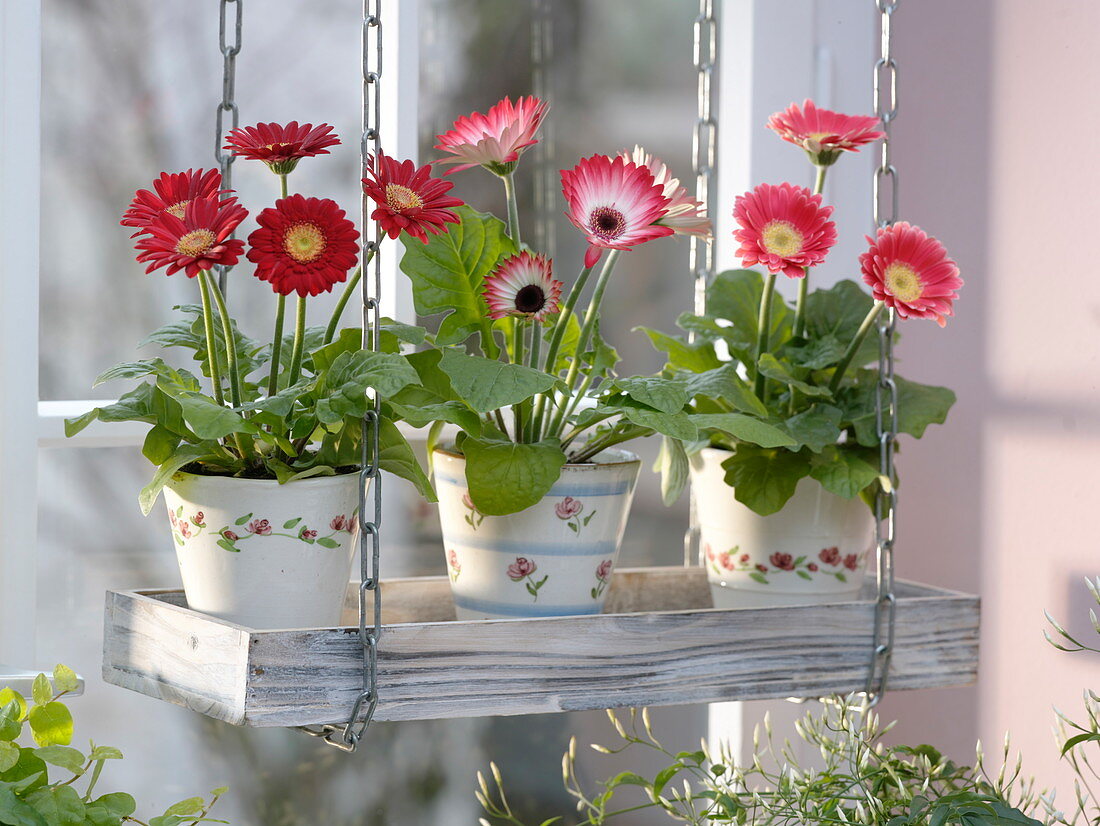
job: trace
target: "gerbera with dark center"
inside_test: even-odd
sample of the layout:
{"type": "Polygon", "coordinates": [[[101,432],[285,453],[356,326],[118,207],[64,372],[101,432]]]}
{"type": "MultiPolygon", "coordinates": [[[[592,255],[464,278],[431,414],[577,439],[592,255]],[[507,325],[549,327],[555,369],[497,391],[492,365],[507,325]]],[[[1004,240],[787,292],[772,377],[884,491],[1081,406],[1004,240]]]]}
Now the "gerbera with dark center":
{"type": "Polygon", "coordinates": [[[585,267],[591,267],[598,261],[603,249],[628,250],[641,243],[673,234],[672,228],[657,223],[666,216],[670,200],[648,169],[624,158],[596,155],[582,160],[571,170],[561,170],[563,192],[569,207],[566,214],[570,221],[585,234],[590,246],[585,257],[585,267]]]}
{"type": "Polygon", "coordinates": [[[136,237],[148,231],[148,226],[163,213],[167,212],[182,220],[187,204],[194,199],[220,194],[221,176],[219,170],[189,169],[180,173],[163,173],[152,184],[153,190],[137,190],[130,206],[124,213],[120,222],[123,226],[136,227],[138,231],[131,237],[136,237]]]}
{"type": "Polygon", "coordinates": [[[915,317],[933,319],[942,327],[946,325],[946,317],[953,315],[953,303],[958,297],[957,291],[963,284],[957,265],[948,255],[942,243],[919,228],[904,222],[899,222],[878,231],[876,239],[866,238],[871,247],[859,257],[863,279],[872,289],[874,298],[893,308],[901,318],[915,317]]]}
{"type": "Polygon", "coordinates": [[[447,231],[445,224],[459,222],[458,215],[450,208],[464,205],[461,200],[446,194],[455,185],[451,182],[431,177],[431,168],[428,164],[417,169],[411,160],[398,161],[379,152],[377,157],[368,157],[367,169],[368,177],[363,179],[364,191],[378,205],[371,216],[391,238],[397,238],[403,231],[427,244],[427,233],[440,234],[447,231]]]}
{"type": "Polygon", "coordinates": [[[535,136],[549,107],[547,103],[536,97],[520,97],[514,105],[507,97],[496,104],[486,113],[474,112],[455,121],[451,130],[437,136],[435,148],[454,156],[434,162],[457,164],[445,174],[480,165],[499,175],[507,175],[513,171],[522,151],[537,142],[535,136]]]}
{"type": "Polygon", "coordinates": [[[773,114],[766,125],[785,140],[806,150],[815,164],[825,167],[834,163],[843,151],[857,151],[861,146],[883,137],[880,120],[873,116],[854,116],[817,108],[812,100],[806,99],[801,107],[792,103],[786,110],[773,114]]]}
{"type": "Polygon", "coordinates": [[[308,123],[299,125],[295,120],[288,124],[264,123],[232,130],[226,138],[227,142],[224,148],[232,151],[236,156],[265,162],[274,173],[284,175],[293,171],[300,159],[321,154],[329,154],[328,147],[341,144],[331,125],[321,124],[315,127],[308,123]]]}
{"type": "Polygon", "coordinates": [[[805,268],[820,264],[837,239],[836,224],[829,219],[834,207],[822,205],[822,195],[812,195],[810,190],[787,183],[778,185],[764,184],[736,198],[734,216],[740,228],[733,233],[741,245],[737,253],[745,265],[763,264],[772,273],[784,272],[789,277],[800,278],[805,275],[805,268]]]}
{"type": "Polygon", "coordinates": [[[484,282],[484,294],[489,306],[489,317],[495,319],[511,316],[520,316],[539,322],[558,311],[563,284],[553,279],[551,261],[544,256],[525,251],[504,259],[484,282]]]}
{"type": "Polygon", "coordinates": [[[166,267],[168,276],[183,269],[189,277],[195,277],[202,270],[208,270],[216,265],[234,266],[243,252],[243,242],[229,237],[249,212],[233,198],[221,199],[215,195],[191,200],[186,206],[181,218],[165,210],[146,227],[146,234],[135,243],[138,262],[147,263],[146,273],[150,273],[161,267],[166,267]]]}
{"type": "Polygon", "coordinates": [[[657,222],[662,225],[670,227],[678,235],[692,235],[702,238],[710,238],[712,230],[711,222],[707,216],[705,206],[697,199],[691,196],[660,159],[648,153],[643,147],[635,145],[633,152],[622,151],[620,157],[637,165],[647,168],[654,177],[656,184],[662,187],[663,194],[670,199],[665,216],[657,222]]]}
{"type": "Polygon", "coordinates": [[[301,297],[329,291],[336,283],[343,282],[357,260],[359,232],[334,201],[295,194],[277,201],[274,207],[263,210],[257,218],[260,227],[249,236],[248,259],[256,264],[256,277],[270,283],[276,292],[285,296],[295,292],[301,297]]]}

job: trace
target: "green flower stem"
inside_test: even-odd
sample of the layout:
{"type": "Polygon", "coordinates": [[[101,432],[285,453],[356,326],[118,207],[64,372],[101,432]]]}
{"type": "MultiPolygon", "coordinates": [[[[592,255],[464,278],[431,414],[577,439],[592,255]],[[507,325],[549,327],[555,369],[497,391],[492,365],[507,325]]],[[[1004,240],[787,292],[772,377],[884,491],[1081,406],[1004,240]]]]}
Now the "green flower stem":
{"type": "MultiPolygon", "coordinates": [[[[602,298],[619,253],[619,250],[611,250],[598,277],[592,296],[587,309],[577,344],[575,355],[571,362],[565,381],[570,394],[574,391],[574,384],[578,375],[583,354],[586,349],[598,316],[602,298]]],[[[548,434],[560,435],[567,406],[571,401],[571,395],[562,399],[557,412],[551,422],[548,434]]]]}
{"type": "Polygon", "coordinates": [[[351,278],[347,283],[336,305],[326,328],[323,343],[328,344],[333,340],[343,312],[361,280],[364,267],[370,263],[376,253],[373,247],[368,253],[363,266],[357,267],[351,278]]]}
{"type": "MultiPolygon", "coordinates": [[[[513,346],[513,364],[523,365],[525,360],[525,339],[528,323],[516,317],[511,318],[513,346]]],[[[527,418],[526,413],[529,400],[524,400],[513,405],[514,426],[515,438],[517,442],[523,442],[527,418]]]]}
{"type": "MultiPolygon", "coordinates": [[[[547,373],[556,374],[553,368],[556,363],[558,352],[570,319],[577,302],[592,272],[593,267],[584,267],[580,273],[569,293],[555,323],[551,336],[543,369],[547,373]]],[[[553,394],[552,390],[545,394],[540,394],[537,398],[535,404],[534,425],[534,441],[541,440],[544,411],[548,404],[548,394],[553,394]]],[[[537,362],[531,365],[537,367],[537,362]]]]}
{"type": "Polygon", "coordinates": [[[513,172],[506,175],[501,176],[504,185],[507,205],[508,223],[507,231],[518,252],[521,248],[520,228],[518,210],[518,200],[513,178],[513,172]]]}
{"type": "Polygon", "coordinates": [[[204,273],[200,273],[199,281],[208,359],[214,400],[220,405],[224,405],[224,395],[222,387],[222,373],[219,355],[216,348],[216,343],[210,293],[204,273]]]}
{"type": "Polygon", "coordinates": [[[603,437],[587,444],[568,460],[573,463],[584,463],[609,447],[638,438],[652,435],[655,431],[651,428],[635,425],[630,425],[620,430],[616,428],[603,437]]]}
{"type": "MultiPolygon", "coordinates": [[[[808,288],[810,267],[806,267],[804,276],[799,282],[793,336],[800,337],[804,335],[805,327],[805,310],[808,288]]],[[[819,164],[816,168],[816,175],[813,194],[822,194],[828,167],[819,164]]]]}
{"type": "Polygon", "coordinates": [[[830,382],[829,389],[831,393],[835,395],[839,388],[842,380],[855,355],[873,326],[879,314],[885,305],[880,301],[876,301],[866,316],[836,369],[830,382]]]}
{"type": "MultiPolygon", "coordinates": [[[[200,276],[206,279],[208,288],[217,308],[221,321],[227,357],[227,370],[229,374],[231,400],[233,408],[239,408],[242,404],[241,381],[235,339],[232,328],[232,322],[218,284],[209,271],[202,271],[200,276]]],[[[250,442],[242,433],[234,433],[233,439],[242,458],[249,459],[252,454],[250,442]]]]}
{"type": "MultiPolygon", "coordinates": [[[[267,392],[269,397],[275,395],[278,391],[278,383],[285,314],[285,295],[279,294],[277,300],[277,304],[270,363],[270,371],[267,392]]],[[[278,174],[280,182],[281,198],[286,198],[288,194],[288,185],[287,174],[278,174]]]]}
{"type": "MultiPolygon", "coordinates": [[[[537,370],[540,362],[543,327],[540,321],[535,321],[530,325],[531,333],[531,342],[528,351],[527,366],[537,370]]],[[[535,419],[537,414],[536,399],[532,399],[527,402],[531,409],[531,414],[526,420],[526,426],[523,436],[525,442],[533,442],[537,440],[538,436],[535,431],[535,419]]],[[[541,395],[537,399],[541,400],[541,395]]]]}
{"type": "Polygon", "coordinates": [[[289,375],[288,386],[293,385],[300,379],[304,352],[304,344],[306,329],[306,306],[307,300],[305,296],[299,296],[297,304],[295,334],[289,375]]]}
{"type": "Polygon", "coordinates": [[[759,370],[759,359],[768,350],[771,319],[771,306],[776,278],[776,274],[769,272],[766,277],[762,294],[758,320],[757,341],[755,353],[756,367],[755,394],[761,401],[765,401],[766,385],[766,378],[759,370]]]}

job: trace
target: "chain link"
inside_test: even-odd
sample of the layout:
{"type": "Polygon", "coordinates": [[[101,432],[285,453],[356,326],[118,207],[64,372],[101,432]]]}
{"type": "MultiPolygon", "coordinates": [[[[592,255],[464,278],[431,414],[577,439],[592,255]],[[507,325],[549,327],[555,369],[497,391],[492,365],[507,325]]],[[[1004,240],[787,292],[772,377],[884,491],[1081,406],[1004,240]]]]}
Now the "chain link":
{"type": "MultiPolygon", "coordinates": [[[[894,453],[897,436],[898,388],[895,380],[893,347],[897,318],[891,308],[879,316],[879,376],[875,396],[875,418],[878,437],[881,485],[875,503],[876,582],[877,586],[871,656],[865,689],[870,707],[876,706],[886,692],[895,636],[896,605],[894,563],[897,495],[894,483],[894,453]]],[[[892,17],[900,0],[874,0],[881,19],[880,56],[874,66],[874,112],[881,119],[884,135],[881,146],[880,164],[875,170],[872,189],[874,222],[878,228],[888,227],[897,220],[898,206],[897,172],[891,161],[891,126],[897,114],[897,65],[892,55],[892,17]],[[882,185],[888,178],[890,186],[890,210],[885,214],[882,209],[882,185]],[[888,89],[889,99],[885,99],[883,90],[888,89]]]]}
{"type": "MultiPolygon", "coordinates": [[[[345,724],[305,728],[306,733],[323,738],[328,744],[347,752],[354,752],[372,719],[378,704],[377,675],[378,646],[382,629],[381,616],[380,562],[382,511],[382,480],[378,461],[380,446],[381,397],[375,392],[362,424],[362,463],[359,506],[361,518],[360,538],[359,635],[364,657],[362,689],[345,724]]],[[[382,75],[382,0],[364,0],[362,37],[363,71],[361,151],[364,177],[368,155],[378,156],[381,146],[380,101],[380,83],[382,75]]],[[[378,251],[383,235],[380,225],[374,224],[374,238],[368,238],[370,207],[369,200],[364,192],[361,203],[363,234],[362,258],[364,269],[362,284],[363,349],[380,350],[381,315],[380,300],[382,286],[381,261],[378,251]],[[366,273],[368,257],[373,257],[373,272],[366,273]]]]}
{"type": "MultiPolygon", "coordinates": [[[[708,215],[712,214],[711,195],[716,173],[717,138],[718,124],[714,112],[714,76],[716,71],[718,35],[715,8],[716,0],[699,0],[699,13],[693,25],[693,60],[697,75],[697,118],[694,125],[692,146],[693,170],[696,181],[696,197],[705,205],[708,215]]],[[[704,314],[706,310],[706,289],[714,274],[715,266],[713,240],[699,238],[693,235],[689,242],[689,268],[692,274],[694,286],[694,310],[696,314],[704,314]]],[[[689,527],[684,536],[683,562],[685,566],[699,563],[699,531],[696,496],[693,489],[689,494],[689,527]]],[[[689,340],[694,341],[696,333],[690,332],[689,340]]]]}
{"type": "MultiPolygon", "coordinates": [[[[239,111],[235,99],[235,63],[242,46],[242,28],[243,0],[220,0],[219,46],[223,59],[223,73],[222,98],[216,109],[215,136],[215,157],[221,173],[221,189],[232,190],[232,166],[235,160],[234,154],[224,149],[225,129],[225,114],[230,113],[229,131],[239,126],[239,111]],[[234,6],[233,26],[229,26],[228,6],[234,6]],[[227,35],[232,30],[234,38],[232,44],[227,43],[227,35]]],[[[227,291],[228,266],[218,265],[219,286],[224,296],[227,291]]]]}

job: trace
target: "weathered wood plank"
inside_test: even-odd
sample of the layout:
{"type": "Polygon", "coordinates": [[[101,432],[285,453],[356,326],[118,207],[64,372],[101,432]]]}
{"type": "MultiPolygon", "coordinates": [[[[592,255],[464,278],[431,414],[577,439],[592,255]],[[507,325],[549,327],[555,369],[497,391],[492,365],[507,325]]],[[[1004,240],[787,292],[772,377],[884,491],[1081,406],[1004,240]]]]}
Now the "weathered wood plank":
{"type": "MultiPolygon", "coordinates": [[[[841,693],[862,688],[870,653],[872,604],[866,601],[767,609],[714,610],[702,569],[668,568],[616,571],[607,612],[601,616],[456,622],[445,576],[383,582],[384,627],[379,656],[379,720],[518,714],[640,705],[659,705],[841,693]]],[[[355,700],[361,681],[362,651],[354,628],[284,631],[246,631],[173,605],[179,596],[161,591],[155,594],[112,594],[107,631],[121,625],[120,639],[141,640],[141,658],[134,663],[129,644],[107,644],[105,678],[228,721],[264,727],[341,721],[355,700]],[[184,664],[198,647],[225,664],[216,684],[191,671],[178,683],[176,670],[162,667],[158,646],[184,664]],[[197,647],[184,638],[188,633],[201,639],[197,647]],[[247,648],[247,664],[237,660],[247,648]]],[[[899,689],[965,684],[977,676],[978,598],[909,583],[899,583],[896,644],[890,686],[899,689]]],[[[344,620],[357,622],[353,602],[344,620]]]]}

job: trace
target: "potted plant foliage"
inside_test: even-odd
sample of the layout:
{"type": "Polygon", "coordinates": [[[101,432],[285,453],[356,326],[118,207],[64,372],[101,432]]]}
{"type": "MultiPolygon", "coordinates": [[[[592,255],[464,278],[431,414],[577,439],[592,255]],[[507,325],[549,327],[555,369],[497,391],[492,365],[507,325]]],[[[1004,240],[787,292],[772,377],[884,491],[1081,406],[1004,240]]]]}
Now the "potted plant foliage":
{"type": "MultiPolygon", "coordinates": [[[[272,339],[262,343],[243,334],[231,317],[212,267],[234,267],[245,254],[245,242],[232,237],[249,213],[231,192],[223,190],[217,170],[162,174],[149,190],[138,191],[121,224],[135,229],[137,258],[151,272],[182,273],[198,283],[199,302],[175,308],[182,318],[152,333],[142,344],[182,350],[198,366],[197,374],[157,357],[121,364],[103,373],[96,382],[137,379],[140,383],[116,401],[65,423],[70,436],[94,421],[140,421],[151,425],[142,452],[158,468],[139,500],[147,514],[163,489],[187,600],[191,608],[254,627],[330,626],[339,621],[358,532],[362,419],[370,390],[393,396],[419,377],[399,353],[363,351],[358,328],[336,333],[342,312],[360,279],[358,231],[334,201],[288,193],[288,178],[301,159],[327,153],[339,140],[329,126],[262,124],[232,131],[228,146],[237,156],[264,162],[279,179],[281,197],[257,215],[257,226],[248,237],[247,257],[257,278],[270,284],[276,298],[272,339]],[[306,327],[306,301],[347,281],[327,327],[306,327]],[[284,333],[286,297],[298,295],[293,331],[284,333]]],[[[426,496],[432,489],[395,424],[383,421],[377,460],[382,468],[411,480],[426,496]]],[[[394,338],[387,324],[382,336],[394,338]]]]}
{"type": "MultiPolygon", "coordinates": [[[[665,500],[674,500],[691,475],[705,564],[717,606],[788,604],[849,596],[859,591],[873,531],[872,503],[879,486],[897,483],[880,477],[876,406],[878,341],[870,335],[886,307],[902,318],[927,318],[944,324],[963,281],[942,245],[917,227],[902,222],[880,229],[858,261],[870,295],[850,279],[811,292],[808,287],[813,268],[822,263],[838,237],[829,206],[823,205],[821,192],[828,169],[844,154],[880,137],[876,118],[849,116],[821,109],[808,100],[773,116],[768,125],[784,139],[803,148],[817,171],[814,191],[790,184],[763,184],[735,200],[737,253],[745,265],[762,265],[765,272],[745,269],[720,273],[707,290],[705,315],[683,314],[677,324],[694,337],[693,343],[649,330],[650,341],[667,355],[665,378],[683,383],[693,395],[688,410],[704,437],[687,452],[681,442],[666,439],[663,461],[665,500]],[[797,302],[793,308],[774,292],[779,273],[798,281],[797,302]]],[[[949,389],[920,384],[897,377],[897,432],[920,438],[929,424],[943,422],[956,397],[949,389]]]]}
{"type": "Polygon", "coordinates": [[[428,169],[382,156],[372,159],[366,190],[378,206],[373,216],[394,237],[405,234],[401,268],[411,280],[416,309],[421,316],[439,316],[433,330],[413,333],[418,350],[406,356],[420,380],[386,397],[386,413],[416,426],[432,426],[430,444],[446,557],[459,617],[505,617],[597,613],[602,609],[641,463],[619,445],[655,433],[691,441],[699,432],[684,408],[688,398],[680,383],[659,377],[621,377],[614,372],[619,357],[599,333],[600,306],[622,253],[648,241],[676,234],[708,235],[710,226],[701,207],[658,160],[638,149],[615,156],[593,155],[560,174],[567,215],[588,242],[587,254],[570,289],[557,279],[552,260],[522,243],[514,173],[523,151],[534,143],[547,109],[545,102],[531,97],[500,101],[487,112],[460,118],[436,144],[455,171],[479,166],[502,181],[508,208],[507,223],[446,196],[428,169]],[[457,427],[457,437],[442,444],[439,437],[445,423],[457,427]]]}

